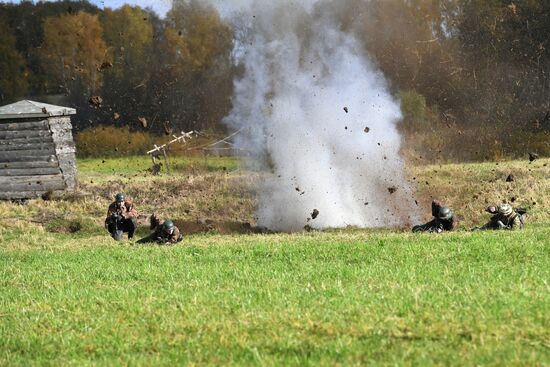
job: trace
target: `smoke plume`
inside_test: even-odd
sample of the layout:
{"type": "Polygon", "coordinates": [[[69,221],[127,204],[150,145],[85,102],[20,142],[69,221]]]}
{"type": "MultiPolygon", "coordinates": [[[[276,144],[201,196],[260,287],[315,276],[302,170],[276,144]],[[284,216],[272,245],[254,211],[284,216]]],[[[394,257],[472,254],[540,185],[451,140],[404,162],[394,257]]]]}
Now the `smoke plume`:
{"type": "Polygon", "coordinates": [[[235,84],[235,94],[232,111],[224,123],[238,131],[235,142],[255,163],[260,162],[265,174],[259,189],[258,225],[280,231],[297,231],[307,225],[316,228],[355,226],[362,227],[381,227],[402,225],[414,218],[412,191],[405,178],[403,162],[399,155],[401,138],[395,126],[401,118],[400,106],[389,93],[384,77],[376,69],[352,35],[341,31],[331,15],[331,6],[321,1],[301,1],[282,0],[274,2],[255,2],[247,10],[249,22],[239,34],[235,49],[236,60],[243,68],[244,74],[235,84]],[[312,215],[316,208],[318,215],[312,215]]]}

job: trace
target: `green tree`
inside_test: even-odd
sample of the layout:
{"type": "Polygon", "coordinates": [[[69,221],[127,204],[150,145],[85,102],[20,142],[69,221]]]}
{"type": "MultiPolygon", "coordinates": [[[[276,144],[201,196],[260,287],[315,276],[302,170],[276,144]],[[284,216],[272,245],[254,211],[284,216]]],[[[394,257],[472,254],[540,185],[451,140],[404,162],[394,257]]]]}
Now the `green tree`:
{"type": "Polygon", "coordinates": [[[395,92],[403,90],[415,90],[426,97],[428,105],[438,105],[444,110],[452,109],[457,102],[457,97],[453,92],[452,86],[459,82],[459,71],[454,54],[454,46],[452,38],[445,25],[446,20],[439,1],[429,0],[373,0],[368,2],[360,2],[362,9],[356,9],[358,19],[354,24],[357,37],[364,42],[366,48],[373,57],[380,68],[389,79],[395,92]]]}
{"type": "Polygon", "coordinates": [[[0,16],[0,38],[3,42],[0,42],[0,70],[2,71],[0,74],[0,102],[4,104],[12,102],[17,98],[24,96],[27,92],[28,86],[28,72],[25,60],[21,54],[16,50],[16,38],[13,34],[13,29],[7,23],[4,18],[0,16]]]}
{"type": "Polygon", "coordinates": [[[117,10],[106,9],[101,17],[104,30],[104,37],[113,60],[112,67],[105,69],[105,80],[103,90],[104,99],[107,105],[123,117],[124,121],[137,121],[138,117],[148,114],[148,96],[150,89],[150,81],[151,75],[154,71],[153,60],[153,44],[155,33],[151,19],[151,14],[139,7],[133,7],[126,5],[117,10]],[[142,106],[139,110],[134,107],[137,105],[142,106]]]}
{"type": "Polygon", "coordinates": [[[148,18],[149,14],[144,10],[139,7],[133,7],[126,5],[116,10],[106,9],[101,17],[104,31],[104,38],[112,53],[114,68],[109,70],[113,77],[120,79],[124,77],[132,79],[135,82],[142,80],[143,75],[143,71],[148,63],[154,34],[152,25],[148,18]]]}
{"type": "Polygon", "coordinates": [[[49,17],[54,17],[63,14],[74,14],[80,11],[85,11],[91,14],[95,14],[100,10],[86,1],[63,0],[54,2],[39,2],[23,1],[17,4],[0,4],[0,14],[4,15],[16,38],[16,46],[18,51],[25,59],[28,71],[28,93],[32,95],[42,95],[48,93],[48,85],[55,85],[55,83],[48,82],[48,77],[44,72],[42,68],[42,56],[40,52],[40,48],[44,40],[44,21],[49,17]]]}
{"type": "Polygon", "coordinates": [[[157,105],[161,107],[158,112],[163,119],[169,121],[178,129],[194,129],[215,128],[230,108],[230,98],[232,91],[233,66],[231,56],[233,38],[232,29],[223,22],[215,9],[195,1],[188,2],[176,1],[166,19],[161,50],[161,67],[158,74],[156,90],[162,92],[157,95],[157,105]]]}
{"type": "Polygon", "coordinates": [[[472,103],[479,106],[480,119],[494,122],[519,123],[526,123],[542,118],[550,109],[550,3],[546,1],[522,1],[517,3],[501,0],[457,0],[458,6],[455,15],[455,27],[458,38],[461,61],[465,71],[463,77],[472,81],[473,86],[471,89],[472,103]]]}
{"type": "Polygon", "coordinates": [[[72,93],[81,93],[86,95],[96,92],[102,85],[103,78],[99,69],[103,63],[109,59],[106,45],[102,37],[103,30],[97,16],[82,12],[75,14],[68,14],[47,18],[44,23],[44,42],[41,49],[42,64],[50,83],[50,90],[54,90],[58,85],[72,93]]]}

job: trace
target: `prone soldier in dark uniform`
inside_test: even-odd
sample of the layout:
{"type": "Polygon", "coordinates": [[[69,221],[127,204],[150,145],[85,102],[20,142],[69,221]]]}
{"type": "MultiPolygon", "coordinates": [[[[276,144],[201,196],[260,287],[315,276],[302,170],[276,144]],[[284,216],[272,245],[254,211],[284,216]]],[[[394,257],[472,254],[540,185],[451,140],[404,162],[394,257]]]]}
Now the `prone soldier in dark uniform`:
{"type": "Polygon", "coordinates": [[[457,229],[459,225],[459,221],[454,215],[452,211],[449,207],[443,206],[439,201],[432,201],[432,216],[435,218],[426,224],[414,226],[412,229],[413,232],[419,232],[440,233],[444,231],[452,231],[457,229]]]}
{"type": "Polygon", "coordinates": [[[510,230],[523,229],[524,225],[524,219],[523,217],[526,212],[526,209],[514,209],[510,204],[504,203],[497,207],[491,206],[486,209],[487,212],[493,215],[490,220],[487,224],[479,228],[474,229],[487,230],[510,230]]]}
{"type": "Polygon", "coordinates": [[[132,201],[126,199],[123,193],[118,193],[115,197],[115,201],[109,206],[105,222],[105,226],[108,231],[115,240],[120,241],[123,239],[123,234],[128,232],[128,239],[132,241],[137,225],[137,211],[134,206],[132,201]]]}
{"type": "Polygon", "coordinates": [[[161,245],[171,245],[179,242],[183,240],[183,236],[178,228],[174,225],[173,220],[167,219],[161,224],[155,215],[151,215],[151,229],[155,231],[148,236],[138,241],[138,243],[152,243],[154,242],[161,245]]]}

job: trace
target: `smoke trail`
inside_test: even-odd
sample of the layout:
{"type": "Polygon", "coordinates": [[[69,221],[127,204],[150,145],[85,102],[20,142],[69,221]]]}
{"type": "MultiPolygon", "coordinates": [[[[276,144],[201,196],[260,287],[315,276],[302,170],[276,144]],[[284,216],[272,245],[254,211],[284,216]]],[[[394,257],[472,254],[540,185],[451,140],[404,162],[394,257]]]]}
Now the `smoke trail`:
{"type": "Polygon", "coordinates": [[[395,125],[401,118],[399,106],[388,92],[385,80],[369,61],[353,37],[339,30],[332,21],[329,12],[320,4],[307,4],[284,0],[270,4],[254,2],[250,10],[254,17],[245,37],[237,42],[236,53],[245,70],[244,76],[235,82],[234,107],[224,122],[235,130],[242,129],[237,138],[237,145],[259,160],[267,173],[259,191],[258,224],[274,230],[287,231],[301,230],[306,224],[316,228],[355,226],[364,227],[394,226],[404,224],[413,215],[411,190],[404,176],[404,165],[399,155],[400,137],[395,125]],[[314,220],[311,214],[315,208],[320,212],[314,220]]]}

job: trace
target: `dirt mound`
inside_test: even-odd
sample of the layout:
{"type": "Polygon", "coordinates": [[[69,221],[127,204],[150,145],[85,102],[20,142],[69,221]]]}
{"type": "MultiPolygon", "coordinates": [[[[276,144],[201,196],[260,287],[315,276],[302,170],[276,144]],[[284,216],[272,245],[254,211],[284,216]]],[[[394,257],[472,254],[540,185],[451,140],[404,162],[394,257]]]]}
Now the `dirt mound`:
{"type": "Polygon", "coordinates": [[[215,221],[211,220],[197,221],[193,221],[175,220],[174,222],[183,234],[195,234],[213,232],[224,234],[266,234],[272,232],[265,228],[254,226],[248,222],[226,221],[215,221]]]}

